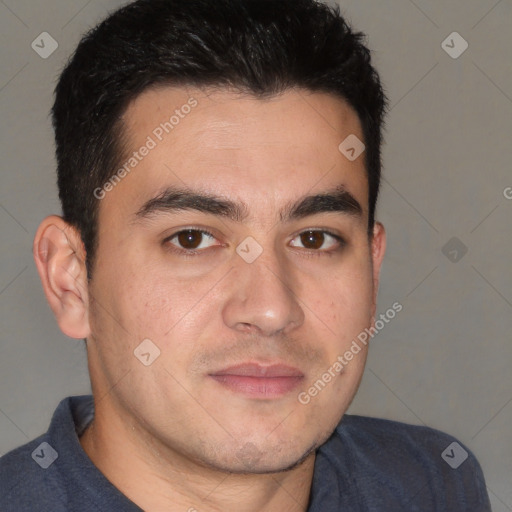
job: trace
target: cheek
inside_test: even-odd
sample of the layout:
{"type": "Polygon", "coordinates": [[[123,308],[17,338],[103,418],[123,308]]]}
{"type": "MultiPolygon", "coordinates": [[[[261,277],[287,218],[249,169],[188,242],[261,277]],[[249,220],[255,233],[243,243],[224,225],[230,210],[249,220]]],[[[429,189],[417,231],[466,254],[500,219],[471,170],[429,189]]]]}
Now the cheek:
{"type": "Polygon", "coordinates": [[[169,323],[172,319],[172,315],[174,299],[164,281],[155,282],[151,268],[143,264],[137,265],[125,256],[122,260],[118,259],[116,264],[107,265],[107,261],[103,260],[94,278],[97,285],[95,292],[97,298],[98,306],[95,311],[96,324],[104,331],[109,324],[112,334],[106,336],[111,339],[128,339],[130,344],[136,346],[137,340],[152,336],[162,330],[161,322],[166,319],[169,323]]]}
{"type": "Polygon", "coordinates": [[[147,270],[147,279],[141,279],[140,275],[133,275],[133,281],[120,289],[116,300],[119,313],[129,328],[140,336],[160,341],[164,345],[172,342],[174,348],[185,343],[185,339],[195,335],[211,320],[212,315],[211,311],[215,306],[211,293],[208,295],[211,285],[210,281],[195,279],[191,281],[185,281],[170,273],[154,272],[147,270]],[[210,300],[201,300],[207,295],[210,300]]]}
{"type": "Polygon", "coordinates": [[[371,269],[371,265],[365,262],[356,264],[349,268],[343,268],[333,274],[326,276],[320,285],[316,284],[316,311],[325,311],[329,319],[336,327],[336,332],[346,333],[348,326],[365,327],[370,320],[373,294],[373,285],[371,269]]]}
{"type": "Polygon", "coordinates": [[[136,321],[137,325],[150,325],[157,326],[162,323],[167,325],[172,322],[176,313],[176,301],[175,297],[171,295],[171,291],[167,287],[159,286],[158,288],[150,287],[143,290],[140,295],[140,299],[136,304],[128,305],[127,308],[137,308],[137,317],[136,321]]]}

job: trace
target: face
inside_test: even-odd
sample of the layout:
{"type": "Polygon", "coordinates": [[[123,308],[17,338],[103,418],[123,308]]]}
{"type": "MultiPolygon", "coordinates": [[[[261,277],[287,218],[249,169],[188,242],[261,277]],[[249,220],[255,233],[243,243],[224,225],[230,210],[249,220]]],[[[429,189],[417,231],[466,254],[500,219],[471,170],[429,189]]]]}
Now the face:
{"type": "Polygon", "coordinates": [[[88,354],[94,393],[102,398],[97,405],[122,419],[126,429],[148,440],[152,447],[211,467],[238,472],[267,472],[290,468],[327,439],[349,405],[362,376],[367,351],[365,345],[341,370],[337,364],[359,333],[371,324],[383,241],[382,230],[372,240],[368,238],[368,185],[362,155],[351,162],[337,148],[349,134],[364,139],[357,116],[346,104],[330,95],[291,90],[275,98],[262,100],[230,92],[161,87],[144,93],[129,106],[123,118],[128,142],[125,171],[99,192],[99,244],[89,293],[88,354]]]}

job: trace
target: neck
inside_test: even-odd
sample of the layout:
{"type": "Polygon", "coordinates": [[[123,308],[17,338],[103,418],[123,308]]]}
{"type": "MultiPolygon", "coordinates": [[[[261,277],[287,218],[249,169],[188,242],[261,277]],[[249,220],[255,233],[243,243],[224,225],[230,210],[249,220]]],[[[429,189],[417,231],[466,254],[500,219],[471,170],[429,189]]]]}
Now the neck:
{"type": "Polygon", "coordinates": [[[80,439],[82,447],[92,461],[108,480],[139,507],[149,512],[164,510],[171,512],[221,512],[233,510],[240,512],[303,512],[307,510],[315,458],[314,452],[294,468],[282,472],[265,474],[242,474],[230,473],[206,466],[199,461],[194,461],[166,446],[161,446],[148,433],[113,413],[114,408],[102,401],[95,410],[95,419],[80,439]]]}

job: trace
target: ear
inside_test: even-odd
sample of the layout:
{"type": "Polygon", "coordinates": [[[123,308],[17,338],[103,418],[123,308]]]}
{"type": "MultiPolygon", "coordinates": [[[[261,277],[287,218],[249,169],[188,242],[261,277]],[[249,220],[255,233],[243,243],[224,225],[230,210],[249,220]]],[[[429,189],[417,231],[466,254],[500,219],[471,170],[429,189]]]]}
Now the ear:
{"type": "Polygon", "coordinates": [[[87,278],[85,262],[85,250],[79,234],[76,229],[71,226],[58,216],[49,216],[42,221],[36,233],[33,246],[33,255],[47,300],[63,333],[73,338],[87,338],[89,334],[87,278]]]}
{"type": "Polygon", "coordinates": [[[379,287],[380,271],[386,248],[386,233],[383,224],[379,222],[375,222],[371,244],[371,254],[373,278],[373,290],[372,313],[372,325],[375,318],[377,303],[377,296],[379,287]]]}

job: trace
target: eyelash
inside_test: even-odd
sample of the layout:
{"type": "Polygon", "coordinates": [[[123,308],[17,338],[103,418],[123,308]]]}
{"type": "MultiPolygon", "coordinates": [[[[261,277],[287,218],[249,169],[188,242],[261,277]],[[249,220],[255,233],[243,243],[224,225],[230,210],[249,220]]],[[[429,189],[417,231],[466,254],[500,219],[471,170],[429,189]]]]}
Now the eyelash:
{"type": "Polygon", "coordinates": [[[331,257],[338,254],[346,247],[347,243],[344,238],[340,236],[335,234],[330,231],[322,229],[309,229],[302,231],[295,236],[299,236],[304,233],[309,231],[317,233],[318,232],[332,237],[338,242],[339,246],[334,249],[327,250],[323,250],[305,249],[301,251],[303,253],[303,257],[310,258],[314,257],[327,256],[331,257]]]}
{"type": "Polygon", "coordinates": [[[185,229],[179,230],[163,240],[163,244],[167,247],[167,250],[176,254],[187,257],[193,257],[201,255],[201,253],[204,253],[204,248],[203,250],[191,249],[180,249],[173,244],[168,244],[170,241],[181,233],[187,231],[193,231],[201,233],[215,239],[215,235],[209,231],[201,228],[197,228],[192,226],[185,229]]]}
{"type": "MultiPolygon", "coordinates": [[[[192,257],[199,256],[204,253],[204,249],[179,249],[173,244],[168,244],[170,241],[181,233],[187,231],[195,231],[201,233],[210,237],[215,238],[215,235],[209,231],[201,228],[190,227],[180,230],[167,237],[163,240],[162,244],[166,246],[167,250],[176,254],[187,257],[192,257]]],[[[339,243],[339,246],[333,250],[313,250],[304,249],[303,255],[308,258],[327,255],[328,256],[332,256],[344,249],[347,243],[341,236],[335,234],[330,231],[322,229],[307,229],[297,234],[294,238],[308,231],[315,232],[319,232],[332,237],[339,243]]]]}

